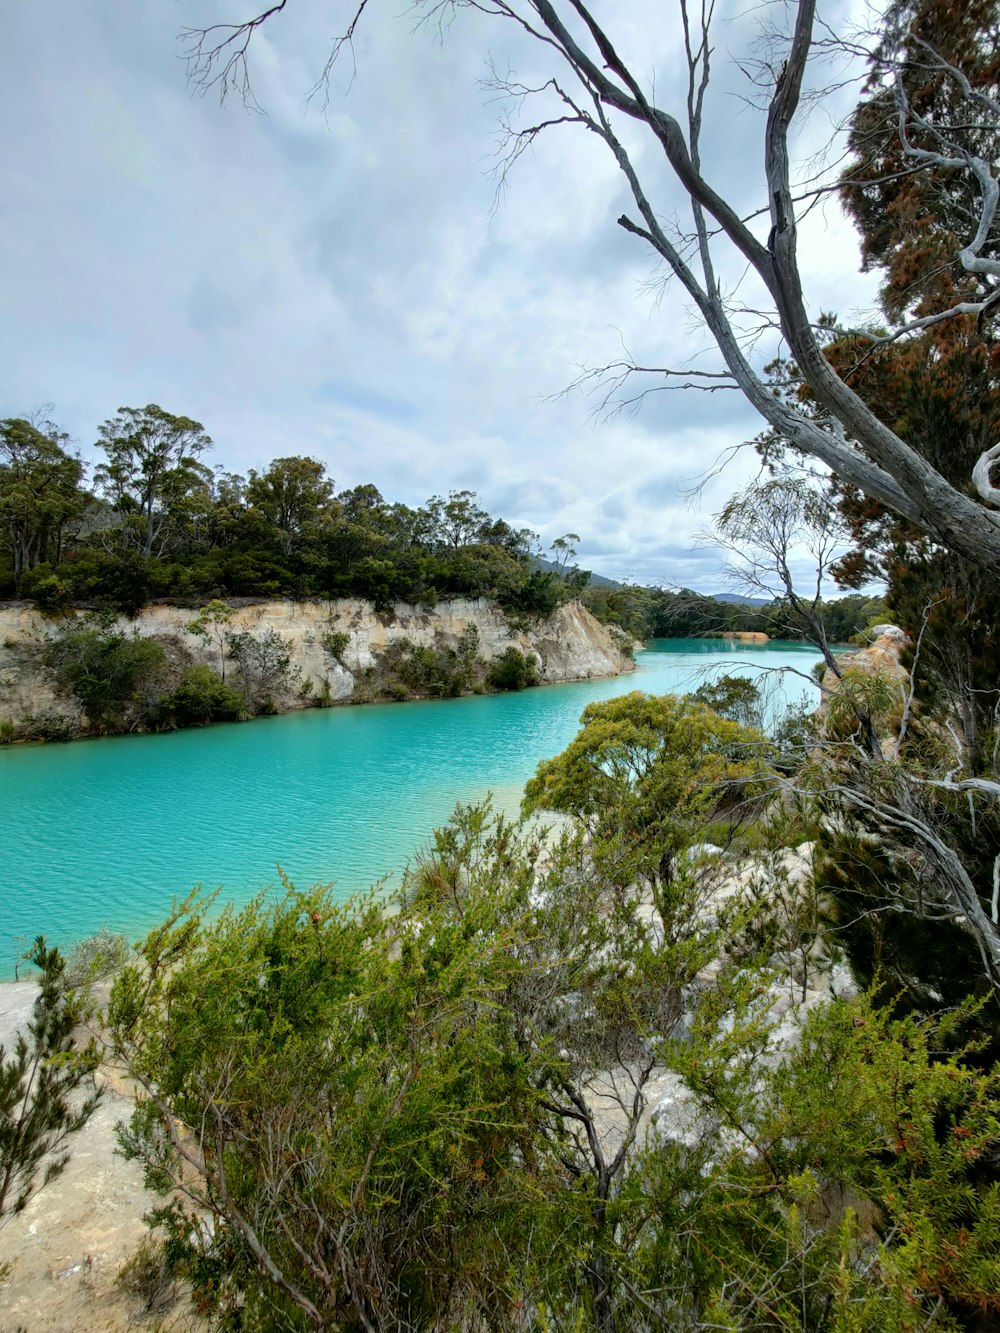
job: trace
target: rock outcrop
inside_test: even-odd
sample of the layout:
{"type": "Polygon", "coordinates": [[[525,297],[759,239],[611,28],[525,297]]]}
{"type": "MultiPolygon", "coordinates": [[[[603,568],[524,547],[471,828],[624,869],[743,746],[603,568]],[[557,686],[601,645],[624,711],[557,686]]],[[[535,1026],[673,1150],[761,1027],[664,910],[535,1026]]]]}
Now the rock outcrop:
{"type": "MultiPolygon", "coordinates": [[[[388,655],[407,649],[459,650],[464,636],[475,630],[475,655],[489,665],[512,647],[535,661],[542,684],[622,674],[635,668],[611,634],[578,601],[565,604],[544,620],[532,624],[508,618],[497,604],[486,599],[444,599],[434,608],[401,604],[381,612],[360,598],[329,601],[250,600],[230,603],[232,614],[225,628],[229,634],[278,635],[291,660],[286,685],[273,697],[274,708],[281,712],[324,704],[360,702],[372,699],[371,681],[388,655]]],[[[47,644],[66,629],[66,620],[47,617],[25,605],[0,605],[0,728],[26,737],[49,734],[86,735],[91,729],[77,702],[61,690],[45,662],[47,644]]],[[[200,664],[220,670],[220,643],[189,630],[198,609],[155,604],[142,610],[133,621],[121,616],[116,630],[162,641],[177,666],[200,664]]],[[[77,610],[69,615],[81,620],[85,613],[77,610]]]]}
{"type": "MultiPolygon", "coordinates": [[[[880,624],[867,631],[871,641],[864,646],[838,656],[838,665],[843,673],[852,672],[872,676],[879,675],[891,680],[909,684],[909,673],[901,661],[901,654],[910,642],[906,633],[898,627],[890,624],[880,624]]],[[[824,690],[834,690],[838,685],[837,679],[831,671],[827,670],[823,678],[822,685],[824,690]]]]}

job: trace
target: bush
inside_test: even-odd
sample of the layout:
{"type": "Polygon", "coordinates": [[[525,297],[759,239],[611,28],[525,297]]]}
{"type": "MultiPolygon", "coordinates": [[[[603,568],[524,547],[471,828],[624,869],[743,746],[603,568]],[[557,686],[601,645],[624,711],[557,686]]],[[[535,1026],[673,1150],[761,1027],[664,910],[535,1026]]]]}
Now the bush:
{"type": "Polygon", "coordinates": [[[331,629],[324,632],[321,638],[321,643],[325,651],[339,664],[343,667],[343,656],[350,643],[350,637],[347,633],[340,631],[335,631],[331,629]]]}
{"type": "Polygon", "coordinates": [[[694,691],[693,698],[709,707],[720,716],[743,726],[764,729],[764,710],[760,687],[756,682],[745,677],[723,674],[715,680],[707,682],[694,691]]]}
{"type": "Polygon", "coordinates": [[[618,625],[610,624],[607,627],[613,642],[620,652],[631,661],[635,661],[635,640],[633,636],[618,625]]]}
{"type": "Polygon", "coordinates": [[[129,1258],[121,1266],[115,1279],[115,1286],[120,1292],[141,1302],[139,1314],[150,1315],[165,1311],[172,1304],[174,1295],[174,1283],[166,1258],[164,1247],[145,1236],[140,1242],[129,1258]]]}
{"type": "Polygon", "coordinates": [[[456,648],[436,648],[416,645],[406,638],[392,645],[383,655],[380,667],[383,680],[383,692],[397,698],[407,697],[412,694],[436,697],[454,697],[474,690],[481,680],[484,664],[478,655],[479,635],[475,626],[468,626],[459,639],[456,648]]]}
{"type": "Polygon", "coordinates": [[[226,634],[226,643],[229,655],[238,668],[242,690],[242,711],[244,715],[272,714],[277,711],[275,695],[289,687],[298,673],[298,668],[293,669],[288,644],[278,632],[272,629],[268,629],[258,636],[246,631],[226,634]]]}
{"type": "Polygon", "coordinates": [[[208,724],[215,721],[234,720],[240,716],[243,702],[239,694],[222,681],[218,673],[204,665],[194,665],[185,669],[176,687],[161,697],[156,712],[156,720],[159,725],[178,728],[208,724]]]}
{"type": "Polygon", "coordinates": [[[510,647],[491,664],[488,680],[493,689],[504,691],[515,691],[540,684],[536,660],[524,654],[515,647],[510,647]]]}
{"type": "Polygon", "coordinates": [[[501,591],[499,600],[508,611],[534,619],[541,619],[553,613],[565,598],[565,588],[561,580],[551,571],[534,570],[517,586],[501,591]]]}
{"type": "Polygon", "coordinates": [[[127,636],[116,629],[114,614],[100,614],[68,628],[47,646],[46,663],[54,670],[59,684],[74,695],[91,721],[101,724],[118,723],[127,715],[143,720],[155,707],[167,662],[166,652],[161,642],[134,634],[127,636]]]}
{"type": "Polygon", "coordinates": [[[73,590],[71,582],[55,574],[48,565],[41,565],[26,575],[22,582],[22,591],[31,598],[36,608],[44,613],[57,613],[65,610],[71,605],[73,590]]]}
{"type": "Polygon", "coordinates": [[[67,985],[76,988],[113,976],[133,958],[133,950],[126,936],[103,929],[79,942],[71,948],[66,958],[64,976],[67,985]]]}

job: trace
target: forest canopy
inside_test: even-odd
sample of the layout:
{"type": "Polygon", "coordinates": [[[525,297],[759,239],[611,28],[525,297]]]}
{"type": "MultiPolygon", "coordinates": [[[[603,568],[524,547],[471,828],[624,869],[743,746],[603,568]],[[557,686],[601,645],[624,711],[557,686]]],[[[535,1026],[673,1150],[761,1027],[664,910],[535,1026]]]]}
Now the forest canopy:
{"type": "Polygon", "coordinates": [[[470,490],[453,490],[416,508],[386,499],[374,484],[364,484],[338,491],[322,462],[298,454],[279,458],[244,475],[208,466],[211,438],[200,423],[154,405],[121,409],[100,427],[98,445],[104,456],[87,483],[85,463],[69,449],[68,436],[46,417],[0,420],[0,595],[30,598],[47,611],[78,602],[135,612],[149,601],[171,599],[195,602],[234,596],[363,597],[380,609],[397,602],[424,603],[440,596],[490,596],[516,613],[545,614],[584,586],[587,576],[565,563],[565,544],[556,546],[557,568],[543,569],[536,558],[537,535],[489,514],[470,490]]]}

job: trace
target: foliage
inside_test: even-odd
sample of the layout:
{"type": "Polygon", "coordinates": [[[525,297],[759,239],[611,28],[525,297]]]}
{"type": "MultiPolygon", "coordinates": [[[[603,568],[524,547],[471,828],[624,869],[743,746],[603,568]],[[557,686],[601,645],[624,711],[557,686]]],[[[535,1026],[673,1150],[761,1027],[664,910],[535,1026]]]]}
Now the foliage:
{"type": "Polygon", "coordinates": [[[594,855],[613,879],[628,884],[639,872],[669,884],[678,854],[698,839],[701,826],[720,811],[744,809],[766,790],[774,749],[760,732],[723,718],[695,699],[635,693],[587,706],[582,716],[582,729],[564,753],[542,763],[525,790],[524,810],[558,810],[583,821],[593,840],[594,855]]]}
{"type": "Polygon", "coordinates": [[[554,571],[532,570],[523,582],[502,591],[500,598],[501,603],[511,614],[539,619],[551,614],[565,598],[565,586],[554,571]]]}
{"type": "Polygon", "coordinates": [[[488,675],[488,681],[493,688],[502,691],[518,691],[538,684],[540,679],[535,658],[524,654],[517,647],[510,646],[491,663],[488,675]]]}
{"type": "MultiPolygon", "coordinates": [[[[920,315],[947,307],[964,298],[975,299],[986,282],[975,270],[965,271],[954,255],[955,241],[978,211],[979,203],[973,181],[938,164],[914,172],[898,135],[898,91],[904,91],[914,115],[948,126],[966,151],[993,162],[1000,146],[996,129],[985,116],[969,116],[962,84],[939,63],[949,61],[978,93],[995,96],[1000,88],[1000,73],[996,57],[998,32],[996,8],[986,0],[895,0],[886,13],[881,41],[873,54],[868,84],[851,120],[849,144],[853,158],[842,177],[842,198],[860,233],[865,268],[879,268],[883,273],[882,304],[889,318],[900,321],[909,313],[920,315]],[[902,49],[896,75],[901,89],[897,90],[885,64],[888,44],[899,40],[902,49]]],[[[932,132],[915,123],[910,132],[919,147],[938,147],[932,132]]],[[[946,341],[959,330],[945,330],[946,341]]]]}
{"type": "Polygon", "coordinates": [[[330,518],[335,484],[325,476],[325,465],[315,460],[302,457],[286,457],[273,460],[263,473],[250,471],[245,495],[252,514],[259,514],[277,537],[280,548],[286,555],[305,540],[319,538],[323,524],[330,518]]]}
{"type": "Polygon", "coordinates": [[[115,1289],[140,1302],[139,1313],[145,1317],[167,1310],[173,1302],[176,1288],[169,1261],[164,1249],[148,1237],[143,1237],[132,1253],[121,1266],[115,1278],[115,1289]]]}
{"type": "Polygon", "coordinates": [[[777,766],[786,771],[793,772],[800,768],[808,753],[818,744],[820,729],[815,710],[805,700],[787,706],[769,733],[779,755],[777,766]]]}
{"type": "Polygon", "coordinates": [[[207,642],[214,643],[219,652],[220,678],[224,683],[226,674],[226,638],[234,612],[223,600],[213,599],[201,609],[198,616],[188,624],[187,628],[189,632],[202,638],[207,642]]]}
{"type": "Polygon", "coordinates": [[[181,533],[207,503],[211,473],[199,459],[212,442],[199,422],[170,414],[154,403],[142,409],[123,407],[99,428],[99,444],[108,459],[95,471],[95,479],[106,494],[119,519],[123,544],[139,551],[144,556],[161,555],[179,542],[181,533]]]}
{"type": "Polygon", "coordinates": [[[22,580],[21,588],[32,600],[36,608],[44,613],[50,614],[64,612],[70,608],[72,600],[72,587],[68,581],[53,574],[49,566],[43,564],[38,566],[22,580]]]}
{"type": "MultiPolygon", "coordinates": [[[[864,997],[854,1005],[835,1001],[807,1016],[800,1043],[784,1063],[763,1067],[760,1029],[746,1010],[727,1041],[697,1030],[689,1047],[675,1051],[677,1064],[718,1128],[703,1135],[677,1174],[677,1158],[655,1152],[648,1159],[656,1220],[643,1248],[645,1284],[683,1321],[688,1310],[704,1309],[717,1326],[735,1329],[826,1330],[875,1329],[901,1333],[933,1326],[956,1330],[977,1326],[974,1311],[996,1312],[1000,1257],[995,1230],[1000,1202],[994,1168],[1000,1143],[997,1071],[979,1072],[956,1035],[969,1010],[930,1021],[897,1016],[864,997]]],[[[698,1021],[712,1025],[717,1017],[708,1005],[698,1021]]]]}
{"type": "Polygon", "coordinates": [[[154,709],[166,666],[166,653],[161,643],[137,634],[127,635],[115,627],[116,617],[97,614],[69,624],[46,648],[46,662],[53,670],[60,685],[74,695],[93,723],[121,725],[127,718],[144,719],[154,709]]]}
{"type": "Polygon", "coordinates": [[[338,664],[343,665],[343,656],[350,644],[350,637],[346,632],[330,630],[324,631],[321,637],[321,642],[324,649],[338,664]]]}
{"type": "Polygon", "coordinates": [[[13,579],[15,595],[19,595],[23,577],[36,566],[50,559],[58,563],[69,524],[82,514],[85,500],[79,486],[83,476],[83,466],[80,460],[66,452],[67,437],[49,421],[33,422],[18,418],[0,420],[0,541],[9,548],[13,559],[13,579]]]}
{"type": "Polygon", "coordinates": [[[92,1094],[74,1102],[73,1095],[94,1069],[98,1058],[93,1044],[78,1052],[72,1036],[78,1013],[67,990],[64,962],[57,949],[48,949],[42,936],[37,937],[29,960],[41,970],[40,987],[26,1037],[19,1033],[10,1056],[0,1045],[0,1219],[22,1210],[35,1191],[52,1181],[66,1166],[70,1154],[64,1150],[69,1136],[81,1129],[97,1106],[99,1094],[92,1094]]]}
{"type": "MultiPolygon", "coordinates": [[[[191,1260],[200,1291],[224,1311],[239,1308],[259,1327],[268,1309],[353,1326],[420,1323],[431,1310],[462,1310],[467,1301],[487,1301],[508,1268],[502,1242],[516,1235],[523,1156],[539,1106],[506,1024],[491,1017],[489,999],[508,968],[504,948],[453,926],[437,933],[413,923],[398,931],[398,950],[391,950],[389,928],[374,904],[347,911],[318,892],[232,915],[178,943],[181,921],[146,944],[147,974],[135,971],[120,982],[112,1008],[113,1022],[151,1096],[135,1116],[125,1147],[148,1160],[151,1182],[166,1184],[179,1168],[176,1151],[155,1129],[164,1116],[198,1124],[200,1106],[214,1117],[214,1130],[198,1144],[205,1166],[195,1196],[216,1217],[216,1240],[191,1260]],[[171,1060],[156,1027],[168,1014],[176,1058],[171,1060]],[[285,1278],[275,1288],[262,1270],[261,1251],[285,1278]],[[218,1002],[205,1004],[205,980],[215,978],[218,1002]],[[167,955],[174,957],[169,980],[161,968],[167,955]],[[294,1242],[307,1245],[308,1265],[297,1253],[294,1242]],[[468,1279],[483,1283],[477,1296],[468,1279]]],[[[174,1245],[191,1227],[190,1218],[174,1230],[174,1245]]]]}
{"type": "MultiPolygon", "coordinates": [[[[368,898],[345,907],[320,888],[207,918],[193,901],[146,941],[141,959],[119,976],[108,1013],[112,1045],[145,1091],[121,1143],[144,1164],[150,1185],[174,1198],[151,1216],[165,1246],[150,1270],[186,1277],[221,1327],[386,1329],[431,1327],[644,1329],[718,1327],[812,1333],[914,1333],[928,1324],[955,1331],[997,1308],[999,1257],[1000,1078],[963,1035],[982,1021],[971,1005],[929,1020],[880,1006],[868,995],[803,1014],[801,1038],[781,1058],[773,1044],[773,989],[746,952],[716,968],[714,986],[692,985],[725,942],[701,914],[712,887],[692,861],[678,864],[674,893],[653,894],[606,879],[577,832],[546,839],[473,808],[459,812],[409,874],[397,913],[368,898]],[[680,1075],[691,1115],[642,1138],[654,1074],[680,1075]]],[[[723,923],[728,940],[741,929],[739,907],[723,923]]]]}
{"type": "Polygon", "coordinates": [[[483,663],[478,655],[479,635],[476,626],[468,626],[454,647],[435,648],[416,645],[406,638],[393,644],[383,656],[380,668],[383,691],[400,698],[415,695],[429,695],[433,697],[450,697],[469,692],[481,684],[483,663]]]}
{"type": "Polygon", "coordinates": [[[191,665],[184,670],[174,688],[162,694],[156,704],[154,717],[157,725],[171,728],[205,725],[213,722],[235,720],[241,716],[246,706],[245,697],[224,682],[216,672],[204,665],[191,665]]]}
{"type": "MultiPolygon", "coordinates": [[[[805,633],[786,598],[775,596],[762,605],[736,601],[725,601],[686,589],[676,591],[631,586],[621,589],[589,588],[583,596],[590,612],[603,623],[621,628],[637,639],[688,637],[711,637],[734,632],[762,632],[773,638],[803,639],[805,633]]],[[[891,619],[889,610],[880,598],[855,593],[835,599],[818,601],[818,606],[829,643],[843,644],[873,620],[884,622],[891,619]]]]}
{"type": "Polygon", "coordinates": [[[64,983],[73,988],[80,988],[112,976],[132,958],[133,950],[125,935],[103,928],[96,933],[74,944],[65,958],[64,983]]]}
{"type": "MultiPolygon", "coordinates": [[[[682,991],[711,955],[715,937],[680,919],[637,915],[635,898],[595,876],[578,835],[551,840],[542,858],[536,830],[520,829],[477,809],[461,811],[411,872],[398,914],[371,900],[337,906],[321,888],[206,920],[194,902],[146,941],[142,961],[120,975],[108,1010],[112,1041],[146,1092],[122,1144],[162,1192],[179,1185],[184,1201],[157,1213],[171,1255],[179,1256],[201,1299],[234,1322],[237,1308],[258,1327],[309,1326],[397,1328],[471,1324],[514,1329],[530,1308],[609,1308],[604,1275],[628,1216],[617,1202],[627,1158],[574,1129],[595,1122],[589,1085],[610,1062],[617,1088],[608,1092],[634,1136],[651,1061],[648,1036],[670,1032],[682,1013],[682,991]],[[175,1132],[181,1124],[205,1127],[191,1141],[175,1132]]],[[[696,883],[686,878],[687,901],[698,898],[696,883]]]]}
{"type": "Polygon", "coordinates": [[[753,727],[764,730],[761,693],[758,683],[747,677],[724,674],[704,684],[693,692],[692,697],[722,717],[746,727],[753,727]]]}
{"type": "Polygon", "coordinates": [[[209,469],[202,460],[212,443],[200,423],[153,406],[123,409],[101,426],[99,445],[106,458],[93,472],[93,493],[84,488],[83,464],[64,450],[66,438],[52,423],[11,419],[0,424],[0,590],[33,597],[44,610],[59,610],[74,602],[112,606],[132,616],[154,597],[207,602],[196,629],[220,644],[220,672],[225,677],[222,622],[210,611],[239,596],[363,597],[382,612],[399,603],[434,605],[439,596],[501,598],[519,613],[533,617],[546,614],[582,588],[586,578],[563,558],[558,571],[540,572],[532,554],[535,536],[485,512],[471,490],[431,497],[420,509],[386,501],[373,484],[356,486],[337,494],[320,461],[300,456],[282,457],[244,476],[209,469]]]}
{"type": "Polygon", "coordinates": [[[777,582],[788,617],[785,633],[812,641],[832,663],[822,606],[822,585],[845,544],[846,526],[826,487],[820,488],[809,475],[784,473],[753,483],[732,497],[716,517],[716,530],[734,562],[727,568],[732,582],[754,595],[766,594],[777,582]],[[804,553],[810,558],[812,587],[803,593],[792,578],[791,566],[796,554],[804,553]]]}
{"type": "Polygon", "coordinates": [[[635,661],[635,650],[636,642],[633,636],[619,626],[612,624],[608,628],[613,642],[621,654],[631,661],[635,661]]]}
{"type": "Polygon", "coordinates": [[[248,631],[226,632],[226,645],[228,654],[238,669],[244,714],[248,716],[264,713],[273,713],[276,709],[275,695],[289,686],[292,678],[291,656],[286,642],[276,630],[270,628],[259,635],[248,631]]]}

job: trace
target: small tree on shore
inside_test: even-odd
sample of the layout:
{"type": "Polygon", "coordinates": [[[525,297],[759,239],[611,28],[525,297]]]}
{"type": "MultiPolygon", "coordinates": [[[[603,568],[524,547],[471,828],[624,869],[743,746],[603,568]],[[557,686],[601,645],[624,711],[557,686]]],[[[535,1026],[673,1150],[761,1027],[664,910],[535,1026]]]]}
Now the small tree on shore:
{"type": "Polygon", "coordinates": [[[42,936],[37,937],[29,960],[41,970],[40,988],[26,1036],[18,1034],[10,1057],[0,1045],[0,1220],[23,1209],[36,1190],[49,1183],[65,1169],[70,1155],[65,1146],[68,1137],[84,1126],[98,1104],[99,1094],[95,1092],[76,1102],[73,1096],[96,1067],[97,1057],[93,1044],[78,1051],[72,1036],[78,1017],[64,978],[65,962],[57,949],[48,949],[42,936]]]}

